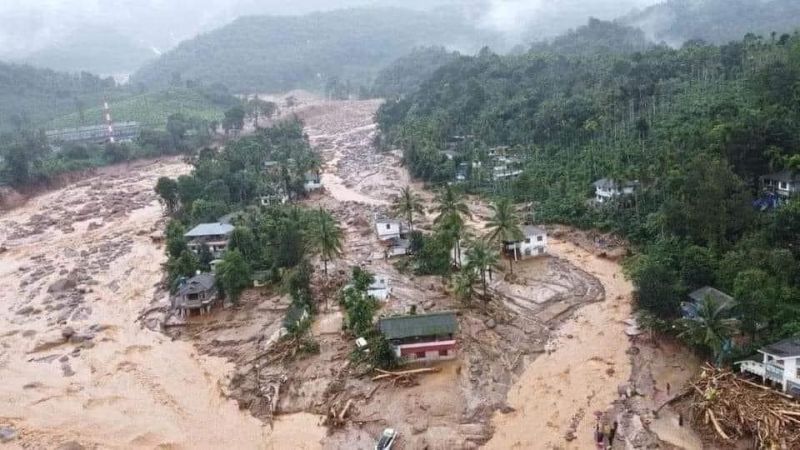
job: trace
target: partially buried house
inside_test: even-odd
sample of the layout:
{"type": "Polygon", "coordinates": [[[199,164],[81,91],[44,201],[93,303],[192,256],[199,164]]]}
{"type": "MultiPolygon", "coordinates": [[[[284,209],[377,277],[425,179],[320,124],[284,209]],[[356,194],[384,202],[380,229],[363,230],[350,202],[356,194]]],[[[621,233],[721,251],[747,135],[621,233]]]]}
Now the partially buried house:
{"type": "Polygon", "coordinates": [[[523,237],[520,241],[507,241],[503,243],[504,249],[506,256],[515,260],[519,260],[544,255],[547,250],[547,232],[542,228],[530,225],[526,225],[522,227],[523,237]]]}
{"type": "Polygon", "coordinates": [[[214,258],[220,258],[227,249],[230,237],[234,229],[234,225],[223,223],[209,223],[199,224],[183,236],[186,238],[189,249],[198,255],[204,245],[208,248],[214,258]]]}
{"type": "Polygon", "coordinates": [[[379,330],[389,342],[397,356],[407,363],[437,361],[454,359],[456,355],[456,341],[455,336],[458,330],[458,324],[455,312],[438,312],[426,314],[399,316],[381,318],[378,323],[379,330]]]}
{"type": "Polygon", "coordinates": [[[200,273],[195,276],[181,283],[176,293],[172,298],[172,308],[177,311],[179,316],[185,316],[189,315],[194,311],[199,311],[201,314],[210,312],[212,306],[216,303],[219,297],[216,285],[216,279],[214,275],[210,273],[200,273]]]}

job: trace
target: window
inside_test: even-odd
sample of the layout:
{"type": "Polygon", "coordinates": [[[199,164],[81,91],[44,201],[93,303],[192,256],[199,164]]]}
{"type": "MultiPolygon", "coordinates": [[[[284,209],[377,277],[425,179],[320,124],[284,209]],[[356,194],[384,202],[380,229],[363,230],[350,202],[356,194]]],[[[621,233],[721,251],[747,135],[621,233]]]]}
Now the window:
{"type": "Polygon", "coordinates": [[[386,225],[386,229],[388,230],[391,229],[391,224],[387,223],[386,225]]]}
{"type": "MultiPolygon", "coordinates": [[[[447,357],[448,355],[449,354],[447,349],[442,349],[444,350],[439,350],[439,356],[442,357],[447,357]]],[[[798,372],[800,372],[800,369],[798,369],[798,372]]]]}
{"type": "Polygon", "coordinates": [[[531,243],[531,239],[529,238],[528,237],[525,241],[526,244],[530,244],[531,243]]]}
{"type": "Polygon", "coordinates": [[[542,242],[543,240],[543,236],[537,236],[537,240],[538,242],[542,242]]]}
{"type": "Polygon", "coordinates": [[[416,359],[424,359],[426,356],[425,352],[417,352],[415,355],[416,359]]]}
{"type": "Polygon", "coordinates": [[[779,188],[782,189],[787,189],[787,183],[783,182],[780,182],[779,184],[779,188]]]}

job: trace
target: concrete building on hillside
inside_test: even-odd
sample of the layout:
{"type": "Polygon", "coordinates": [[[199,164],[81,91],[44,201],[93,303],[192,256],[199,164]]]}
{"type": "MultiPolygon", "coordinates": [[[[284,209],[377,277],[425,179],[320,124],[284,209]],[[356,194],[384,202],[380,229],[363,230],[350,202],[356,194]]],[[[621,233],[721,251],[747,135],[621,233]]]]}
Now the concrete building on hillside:
{"type": "Polygon", "coordinates": [[[388,277],[385,275],[379,274],[375,274],[373,283],[367,288],[367,295],[379,301],[384,302],[388,300],[392,292],[390,283],[388,277]]]}
{"type": "Polygon", "coordinates": [[[234,229],[234,225],[216,222],[218,223],[207,223],[198,225],[183,236],[187,239],[187,244],[190,250],[197,254],[199,254],[203,246],[207,247],[214,258],[220,258],[227,249],[230,236],[234,229]]]}
{"type": "Polygon", "coordinates": [[[783,197],[790,197],[800,192],[800,172],[796,172],[789,170],[782,170],[784,171],[766,175],[760,177],[762,188],[783,197]]]}
{"type": "Polygon", "coordinates": [[[616,198],[626,196],[633,195],[638,187],[638,182],[634,181],[622,183],[619,183],[614,180],[606,178],[603,178],[593,183],[595,191],[594,201],[598,204],[605,204],[616,198]]]}
{"type": "Polygon", "coordinates": [[[795,396],[800,396],[800,337],[792,337],[764,347],[759,350],[757,355],[736,363],[742,373],[749,373],[761,377],[763,383],[768,382],[779,387],[782,391],[795,396]]]}
{"type": "Polygon", "coordinates": [[[194,311],[199,311],[201,314],[210,312],[211,308],[218,300],[218,292],[216,286],[216,279],[214,275],[209,273],[199,273],[199,274],[185,281],[179,286],[178,290],[171,300],[173,309],[177,311],[179,316],[185,316],[189,315],[194,311]]]}
{"type": "Polygon", "coordinates": [[[304,189],[307,193],[313,192],[319,190],[323,188],[323,184],[321,178],[321,174],[318,172],[309,172],[305,174],[304,189]]]}
{"type": "Polygon", "coordinates": [[[509,241],[503,243],[506,256],[515,260],[519,260],[546,254],[547,248],[547,234],[545,230],[539,227],[528,225],[522,226],[523,236],[521,240],[515,242],[509,241]]]}
{"type": "Polygon", "coordinates": [[[376,215],[375,218],[375,229],[379,240],[384,241],[388,241],[396,239],[404,239],[409,230],[405,223],[399,220],[398,220],[376,215]]]}

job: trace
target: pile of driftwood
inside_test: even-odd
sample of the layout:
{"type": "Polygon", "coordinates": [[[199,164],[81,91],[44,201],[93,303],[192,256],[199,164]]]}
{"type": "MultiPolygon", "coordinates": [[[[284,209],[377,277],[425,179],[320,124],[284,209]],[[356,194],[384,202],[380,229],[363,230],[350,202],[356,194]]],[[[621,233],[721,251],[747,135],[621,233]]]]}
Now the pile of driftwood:
{"type": "Polygon", "coordinates": [[[707,365],[703,369],[701,376],[691,387],[688,393],[691,399],[696,422],[718,436],[724,442],[732,443],[736,440],[749,437],[753,438],[758,448],[775,449],[787,449],[800,448],[800,404],[791,397],[773,389],[744,379],[732,372],[707,365]]]}

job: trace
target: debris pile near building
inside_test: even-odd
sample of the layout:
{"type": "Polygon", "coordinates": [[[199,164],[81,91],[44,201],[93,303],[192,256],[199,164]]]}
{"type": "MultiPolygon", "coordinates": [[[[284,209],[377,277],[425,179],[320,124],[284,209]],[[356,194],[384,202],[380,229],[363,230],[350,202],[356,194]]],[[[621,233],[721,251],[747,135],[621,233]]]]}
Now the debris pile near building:
{"type": "Polygon", "coordinates": [[[800,448],[800,404],[790,396],[742,378],[732,372],[707,365],[696,382],[692,384],[690,394],[692,407],[697,425],[700,429],[712,436],[716,436],[716,440],[732,444],[739,440],[753,437],[755,448],[800,448]]]}

